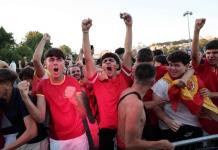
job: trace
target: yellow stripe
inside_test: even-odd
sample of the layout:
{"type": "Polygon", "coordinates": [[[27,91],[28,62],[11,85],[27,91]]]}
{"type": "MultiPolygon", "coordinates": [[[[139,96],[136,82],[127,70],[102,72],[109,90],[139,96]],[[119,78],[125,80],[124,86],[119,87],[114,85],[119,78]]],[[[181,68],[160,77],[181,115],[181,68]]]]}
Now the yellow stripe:
{"type": "MultiPolygon", "coordinates": [[[[193,88],[192,89],[188,89],[187,87],[182,88],[181,91],[181,98],[184,100],[193,100],[194,95],[197,94],[199,86],[198,88],[198,80],[196,76],[194,75],[188,80],[187,85],[188,86],[193,86],[193,88]]],[[[204,107],[209,110],[217,114],[218,114],[218,108],[212,101],[209,97],[207,97],[202,100],[204,100],[203,104],[203,108],[204,107]]],[[[166,73],[163,78],[170,86],[170,87],[174,85],[179,81],[177,80],[172,81],[174,80],[172,80],[168,73],[166,73]]]]}

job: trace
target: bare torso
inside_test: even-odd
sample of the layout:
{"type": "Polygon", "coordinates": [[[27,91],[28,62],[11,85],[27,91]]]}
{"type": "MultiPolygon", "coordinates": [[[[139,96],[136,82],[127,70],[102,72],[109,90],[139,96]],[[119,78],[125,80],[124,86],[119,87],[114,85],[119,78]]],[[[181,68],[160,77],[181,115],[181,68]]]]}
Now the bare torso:
{"type": "MultiPolygon", "coordinates": [[[[135,124],[136,128],[138,129],[136,134],[137,138],[141,139],[142,134],[144,126],[146,119],[146,117],[144,107],[142,100],[138,98],[136,94],[131,94],[127,96],[119,103],[118,110],[118,136],[122,142],[124,142],[125,136],[125,128],[126,130],[125,124],[128,123],[135,124]],[[136,112],[130,111],[133,109],[130,107],[134,107],[136,103],[137,107],[138,111],[139,109],[139,114],[135,117],[140,117],[135,120],[139,120],[137,122],[133,122],[133,120],[129,119],[127,120],[126,114],[129,112],[133,113],[134,114],[136,112]]],[[[125,90],[120,97],[122,97],[128,93],[133,92],[135,91],[129,88],[125,90]]]]}

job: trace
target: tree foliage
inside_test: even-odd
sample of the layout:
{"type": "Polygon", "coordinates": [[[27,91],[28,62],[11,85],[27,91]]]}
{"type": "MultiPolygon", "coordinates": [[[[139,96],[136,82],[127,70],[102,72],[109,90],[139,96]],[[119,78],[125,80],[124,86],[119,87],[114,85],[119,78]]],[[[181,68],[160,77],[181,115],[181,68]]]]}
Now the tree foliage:
{"type": "Polygon", "coordinates": [[[60,48],[65,55],[66,56],[70,54],[71,54],[71,48],[69,46],[65,45],[61,45],[60,48]]]}
{"type": "Polygon", "coordinates": [[[0,27],[0,49],[3,48],[7,48],[5,47],[9,48],[14,46],[15,45],[15,41],[13,37],[13,34],[11,33],[6,32],[6,30],[2,27],[0,27]]]}
{"type": "MultiPolygon", "coordinates": [[[[25,35],[25,39],[23,43],[22,41],[22,45],[26,45],[27,46],[34,52],[35,49],[38,44],[42,38],[43,36],[43,34],[37,31],[31,31],[29,32],[25,35]]],[[[46,43],[45,48],[46,51],[48,49],[51,48],[52,43],[48,42],[50,43],[46,43]]]]}

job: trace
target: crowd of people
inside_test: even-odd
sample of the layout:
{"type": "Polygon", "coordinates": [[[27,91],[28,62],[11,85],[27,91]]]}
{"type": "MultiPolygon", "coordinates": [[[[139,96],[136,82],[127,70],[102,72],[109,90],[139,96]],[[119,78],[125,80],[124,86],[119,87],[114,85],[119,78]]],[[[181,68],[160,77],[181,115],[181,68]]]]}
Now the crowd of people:
{"type": "Polygon", "coordinates": [[[153,51],[148,48],[143,48],[137,51],[132,50],[132,30],[133,20],[130,14],[121,12],[120,17],[124,22],[126,30],[123,48],[116,49],[115,52],[108,52],[102,55],[100,60],[96,62],[93,58],[94,50],[94,46],[90,45],[89,32],[92,26],[92,20],[89,18],[83,20],[81,24],[82,34],[82,47],[79,55],[76,61],[66,65],[66,58],[63,52],[58,48],[52,48],[46,51],[43,58],[43,51],[46,43],[50,41],[50,35],[45,33],[35,49],[31,63],[26,63],[26,66],[18,72],[14,70],[5,62],[0,60],[0,118],[1,122],[0,135],[0,148],[3,150],[49,150],[125,150],[156,149],[171,150],[175,149],[182,150],[195,149],[212,146],[218,146],[218,141],[207,142],[203,144],[199,143],[177,147],[172,143],[174,142],[203,136],[207,135],[218,134],[218,40],[210,41],[205,47],[203,55],[198,47],[200,30],[205,25],[206,19],[196,19],[191,51],[191,55],[182,50],[178,50],[165,56],[162,50],[157,50],[153,51]]]}

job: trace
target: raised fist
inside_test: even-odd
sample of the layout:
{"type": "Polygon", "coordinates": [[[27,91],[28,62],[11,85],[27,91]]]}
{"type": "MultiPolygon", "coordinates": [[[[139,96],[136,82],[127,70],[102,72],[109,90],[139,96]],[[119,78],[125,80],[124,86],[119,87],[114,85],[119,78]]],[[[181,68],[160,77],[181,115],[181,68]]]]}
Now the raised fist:
{"type": "Polygon", "coordinates": [[[50,40],[50,35],[47,33],[46,32],[43,36],[43,39],[47,42],[51,41],[50,40]]]}
{"type": "Polygon", "coordinates": [[[124,21],[127,26],[131,26],[132,24],[132,19],[131,15],[125,12],[124,13],[120,13],[120,18],[124,20],[124,21]]]}
{"type": "Polygon", "coordinates": [[[24,81],[19,82],[17,86],[19,90],[21,95],[23,95],[27,96],[29,92],[30,83],[28,81],[24,80],[24,81]]]}
{"type": "Polygon", "coordinates": [[[206,19],[204,18],[198,18],[200,19],[196,19],[195,24],[195,30],[200,30],[204,25],[206,21],[206,19]]]}
{"type": "Polygon", "coordinates": [[[90,28],[92,25],[92,21],[89,17],[88,19],[84,19],[82,22],[82,31],[84,32],[88,32],[90,28]]]}

